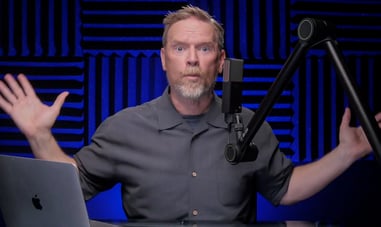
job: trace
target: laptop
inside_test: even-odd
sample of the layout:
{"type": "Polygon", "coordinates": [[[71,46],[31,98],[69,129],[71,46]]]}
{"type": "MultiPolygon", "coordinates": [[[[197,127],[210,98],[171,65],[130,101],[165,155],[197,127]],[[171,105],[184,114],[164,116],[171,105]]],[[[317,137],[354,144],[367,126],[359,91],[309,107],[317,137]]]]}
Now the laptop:
{"type": "Polygon", "coordinates": [[[0,155],[0,205],[2,216],[7,227],[75,227],[89,227],[90,223],[85,203],[81,189],[76,167],[71,164],[48,161],[25,157],[21,157],[8,155],[0,155]]]}

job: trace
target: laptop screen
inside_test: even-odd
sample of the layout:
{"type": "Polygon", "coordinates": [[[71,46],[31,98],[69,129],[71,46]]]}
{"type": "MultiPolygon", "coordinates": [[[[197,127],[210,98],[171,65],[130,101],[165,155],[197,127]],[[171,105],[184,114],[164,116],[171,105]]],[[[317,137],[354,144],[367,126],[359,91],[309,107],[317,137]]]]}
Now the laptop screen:
{"type": "Polygon", "coordinates": [[[85,203],[81,189],[76,167],[71,164],[47,161],[31,158],[4,155],[0,155],[0,205],[4,221],[7,227],[42,226],[90,226],[85,203]]]}

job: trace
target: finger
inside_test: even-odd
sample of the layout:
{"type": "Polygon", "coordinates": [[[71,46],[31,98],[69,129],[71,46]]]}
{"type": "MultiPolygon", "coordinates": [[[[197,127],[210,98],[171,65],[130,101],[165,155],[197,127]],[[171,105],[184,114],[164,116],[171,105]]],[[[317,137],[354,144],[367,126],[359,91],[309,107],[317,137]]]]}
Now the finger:
{"type": "MultiPolygon", "coordinates": [[[[9,114],[11,110],[12,106],[6,99],[5,100],[1,94],[0,93],[0,109],[3,109],[5,113],[9,114]]],[[[0,91],[1,89],[1,85],[2,87],[1,83],[2,83],[0,80],[0,91]]],[[[1,93],[1,90],[0,92],[1,93]]]]}
{"type": "Polygon", "coordinates": [[[376,114],[375,117],[376,121],[380,122],[381,120],[381,112],[380,112],[376,114]]]}
{"type": "Polygon", "coordinates": [[[8,86],[15,97],[17,99],[24,97],[25,95],[24,91],[22,89],[19,84],[11,74],[6,74],[4,78],[5,81],[7,82],[8,86]]]}
{"type": "MultiPolygon", "coordinates": [[[[0,93],[5,101],[11,104],[17,101],[17,99],[13,92],[10,89],[3,81],[0,81],[0,93]]],[[[8,73],[6,76],[9,75],[8,73]]],[[[14,80],[12,77],[11,80],[13,79],[14,80]]]]}
{"type": "Polygon", "coordinates": [[[35,90],[34,89],[30,82],[24,74],[19,74],[18,77],[18,79],[23,89],[23,90],[27,96],[36,96],[35,90]]]}
{"type": "Polygon", "coordinates": [[[377,122],[379,127],[381,128],[381,112],[378,112],[380,113],[376,114],[375,118],[377,122]]]}

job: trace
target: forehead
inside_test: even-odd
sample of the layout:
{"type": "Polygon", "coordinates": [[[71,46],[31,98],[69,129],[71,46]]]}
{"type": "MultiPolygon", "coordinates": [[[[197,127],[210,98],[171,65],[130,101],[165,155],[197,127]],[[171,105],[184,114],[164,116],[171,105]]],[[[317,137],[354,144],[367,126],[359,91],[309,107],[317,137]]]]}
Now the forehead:
{"type": "Polygon", "coordinates": [[[210,42],[214,41],[215,34],[215,30],[212,24],[198,19],[193,17],[187,19],[181,20],[175,23],[169,28],[168,33],[168,40],[169,42],[177,40],[180,41],[189,41],[193,40],[194,41],[198,40],[200,42],[210,42]]]}

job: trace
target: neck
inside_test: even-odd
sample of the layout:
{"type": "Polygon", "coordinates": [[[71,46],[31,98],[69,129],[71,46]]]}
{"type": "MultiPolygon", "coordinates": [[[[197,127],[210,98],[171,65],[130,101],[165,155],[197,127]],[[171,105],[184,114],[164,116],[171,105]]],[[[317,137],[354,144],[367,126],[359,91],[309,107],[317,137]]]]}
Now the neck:
{"type": "Polygon", "coordinates": [[[177,111],[182,115],[199,115],[205,113],[209,108],[211,104],[213,97],[213,93],[209,92],[206,94],[197,99],[194,99],[186,98],[177,93],[173,91],[171,91],[170,96],[172,102],[177,111]]]}

